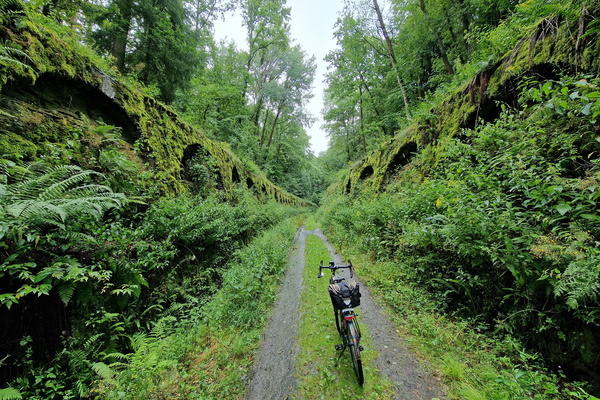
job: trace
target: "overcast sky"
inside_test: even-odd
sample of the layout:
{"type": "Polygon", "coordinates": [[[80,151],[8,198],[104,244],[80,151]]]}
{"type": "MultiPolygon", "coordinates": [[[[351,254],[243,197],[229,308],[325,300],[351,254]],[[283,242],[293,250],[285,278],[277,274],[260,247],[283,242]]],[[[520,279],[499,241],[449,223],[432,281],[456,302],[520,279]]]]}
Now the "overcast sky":
{"type": "MultiPolygon", "coordinates": [[[[315,123],[307,131],[311,139],[311,149],[316,156],[327,149],[328,141],[326,134],[321,128],[322,122],[321,112],[323,105],[324,75],[326,71],[326,64],[323,59],[327,53],[335,47],[333,36],[334,25],[342,8],[342,0],[287,0],[287,4],[291,9],[291,36],[305,51],[309,57],[314,54],[317,67],[314,85],[313,98],[308,106],[308,110],[316,119],[315,123]]],[[[237,13],[226,17],[225,21],[218,20],[215,26],[217,40],[227,38],[235,41],[240,49],[246,49],[246,31],[242,25],[241,16],[237,13]]]]}

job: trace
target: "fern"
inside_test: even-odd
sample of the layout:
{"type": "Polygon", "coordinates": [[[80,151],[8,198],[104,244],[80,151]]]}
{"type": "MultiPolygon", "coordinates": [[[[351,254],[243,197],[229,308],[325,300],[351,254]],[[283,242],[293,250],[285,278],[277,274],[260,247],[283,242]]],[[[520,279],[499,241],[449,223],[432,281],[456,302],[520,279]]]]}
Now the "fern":
{"type": "Polygon", "coordinates": [[[106,364],[101,362],[97,362],[93,364],[92,365],[92,370],[98,375],[102,378],[105,379],[109,380],[113,378],[116,374],[109,365],[106,364]]]}
{"type": "Polygon", "coordinates": [[[581,304],[596,303],[600,302],[600,260],[593,259],[572,262],[567,268],[554,288],[554,294],[557,296],[567,296],[566,304],[571,309],[575,309],[579,308],[581,304]]]}
{"type": "Polygon", "coordinates": [[[132,350],[136,352],[140,350],[140,349],[149,345],[150,339],[145,333],[144,333],[139,332],[130,337],[130,338],[132,350]]]}
{"type": "Polygon", "coordinates": [[[13,17],[16,15],[24,15],[25,11],[22,3],[18,0],[0,0],[0,22],[4,23],[10,20],[7,18],[13,17]]]}
{"type": "MultiPolygon", "coordinates": [[[[31,60],[27,54],[20,50],[12,48],[0,43],[0,67],[8,67],[19,68],[24,71],[34,80],[37,78],[37,74],[35,70],[30,66],[20,61],[18,58],[29,60],[31,60]]],[[[0,23],[6,20],[6,14],[0,11],[0,23]]],[[[18,13],[13,13],[14,16],[18,13]]],[[[10,17],[7,19],[10,20],[10,17]]]]}
{"type": "Polygon", "coordinates": [[[88,349],[102,337],[104,336],[104,333],[100,333],[92,336],[84,343],[84,348],[87,349],[88,349]]]}
{"type": "Polygon", "coordinates": [[[69,303],[72,297],[75,290],[75,284],[72,282],[68,282],[58,285],[57,289],[62,302],[66,305],[69,303]]]}
{"type": "MultiPolygon", "coordinates": [[[[107,359],[111,359],[120,360],[125,362],[129,360],[130,356],[131,355],[121,353],[119,352],[112,352],[114,353],[109,353],[104,356],[107,359]]],[[[110,365],[113,366],[114,363],[110,365]]]]}
{"type": "Polygon", "coordinates": [[[0,389],[0,400],[17,400],[22,399],[22,397],[19,391],[13,388],[9,387],[9,388],[0,389]]]}
{"type": "Polygon", "coordinates": [[[37,230],[52,229],[65,230],[65,222],[72,218],[76,218],[82,215],[88,215],[100,219],[107,210],[120,207],[126,199],[123,194],[113,192],[108,186],[94,183],[94,180],[104,178],[101,174],[94,171],[84,170],[76,166],[66,165],[48,168],[39,163],[32,164],[23,169],[18,169],[0,159],[0,171],[9,183],[2,186],[0,193],[0,205],[3,209],[0,214],[5,214],[12,219],[12,225],[24,225],[37,230]]]}

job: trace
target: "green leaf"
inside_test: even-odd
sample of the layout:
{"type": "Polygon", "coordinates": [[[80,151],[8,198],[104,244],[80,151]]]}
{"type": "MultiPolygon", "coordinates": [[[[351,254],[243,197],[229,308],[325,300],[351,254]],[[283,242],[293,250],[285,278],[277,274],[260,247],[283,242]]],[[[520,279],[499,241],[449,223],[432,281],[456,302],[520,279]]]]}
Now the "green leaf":
{"type": "Polygon", "coordinates": [[[588,103],[581,109],[581,113],[585,115],[590,115],[591,113],[591,111],[592,103],[588,103]]]}
{"type": "Polygon", "coordinates": [[[0,294],[0,304],[6,305],[7,309],[10,309],[13,304],[17,304],[18,303],[18,299],[16,298],[15,294],[7,293],[3,294],[0,294]]]}
{"type": "Polygon", "coordinates": [[[562,202],[563,203],[559,203],[556,207],[556,210],[562,215],[564,215],[572,209],[572,208],[568,203],[562,202]]]}
{"type": "Polygon", "coordinates": [[[581,218],[589,220],[595,222],[600,222],[600,216],[598,216],[594,214],[581,214],[580,216],[581,218]]]}

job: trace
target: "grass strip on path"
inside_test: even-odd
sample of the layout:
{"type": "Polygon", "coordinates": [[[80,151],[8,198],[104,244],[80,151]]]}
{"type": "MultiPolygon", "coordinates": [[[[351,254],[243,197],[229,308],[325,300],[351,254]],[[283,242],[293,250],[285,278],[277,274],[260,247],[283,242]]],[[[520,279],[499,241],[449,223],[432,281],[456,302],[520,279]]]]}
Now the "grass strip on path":
{"type": "MultiPolygon", "coordinates": [[[[301,301],[302,319],[299,341],[300,348],[297,371],[299,378],[299,385],[294,399],[345,399],[349,398],[372,399],[393,399],[393,386],[389,380],[381,376],[374,362],[377,354],[371,349],[371,339],[368,331],[364,324],[361,325],[362,343],[365,349],[362,353],[362,359],[365,381],[363,386],[358,385],[350,354],[347,350],[335,367],[339,352],[335,350],[335,345],[341,343],[341,339],[336,329],[333,311],[327,288],[328,284],[327,278],[317,279],[319,262],[328,263],[330,256],[323,242],[313,234],[306,237],[306,248],[301,301]]],[[[310,219],[305,226],[312,227],[310,219]]],[[[359,315],[358,319],[360,324],[360,309],[356,309],[359,315]]]]}

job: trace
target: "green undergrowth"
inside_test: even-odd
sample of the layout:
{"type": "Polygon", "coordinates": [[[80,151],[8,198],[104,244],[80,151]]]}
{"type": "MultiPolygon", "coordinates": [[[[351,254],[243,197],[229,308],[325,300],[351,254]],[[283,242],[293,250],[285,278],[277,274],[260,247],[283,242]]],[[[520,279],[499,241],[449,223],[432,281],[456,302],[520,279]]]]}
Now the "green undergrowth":
{"type": "Polygon", "coordinates": [[[239,399],[244,397],[246,380],[254,359],[254,354],[260,343],[261,334],[279,286],[279,279],[285,268],[288,252],[294,236],[304,217],[298,216],[283,221],[263,234],[237,253],[224,275],[221,289],[207,304],[190,309],[185,318],[163,317],[160,323],[148,334],[141,334],[132,339],[135,351],[127,357],[128,365],[117,362],[110,364],[97,363],[93,369],[102,377],[97,381],[93,394],[98,399],[239,399]]]}
{"type": "Polygon", "coordinates": [[[317,224],[315,219],[313,215],[312,215],[306,219],[304,228],[307,230],[314,230],[318,228],[318,224],[317,224]]]}
{"type": "MultiPolygon", "coordinates": [[[[362,387],[358,384],[352,365],[350,354],[346,352],[336,367],[335,363],[339,353],[333,347],[342,341],[335,327],[335,322],[327,287],[327,279],[317,279],[319,261],[327,262],[330,258],[326,247],[318,237],[311,235],[307,237],[303,278],[302,302],[300,307],[303,311],[299,343],[300,347],[297,371],[300,380],[295,399],[316,399],[320,398],[337,399],[355,398],[368,399],[393,399],[393,390],[390,381],[380,376],[374,361],[377,355],[372,349],[371,340],[367,327],[361,324],[362,342],[365,349],[362,355],[365,382],[362,387]]],[[[307,226],[316,227],[314,220],[308,220],[307,226]]],[[[360,323],[360,308],[358,310],[360,323]]]]}
{"type": "Polygon", "coordinates": [[[386,308],[397,328],[408,341],[412,350],[442,375],[449,399],[471,400],[554,399],[579,399],[594,400],[598,398],[588,394],[578,383],[566,383],[560,375],[553,374],[538,364],[538,356],[526,351],[519,342],[508,337],[496,341],[487,335],[475,324],[457,320],[439,313],[435,304],[424,291],[407,281],[402,266],[392,262],[373,262],[350,246],[344,250],[352,259],[363,282],[368,285],[372,295],[386,308]]]}
{"type": "Polygon", "coordinates": [[[433,350],[439,350],[437,331],[443,336],[448,330],[467,344],[459,345],[450,340],[448,348],[462,348],[466,355],[453,356],[444,363],[445,356],[433,354],[441,369],[447,369],[457,398],[477,398],[476,392],[487,398],[518,398],[525,394],[530,398],[589,398],[580,387],[599,396],[600,376],[597,369],[599,313],[600,307],[598,239],[600,235],[600,220],[597,215],[600,187],[597,130],[597,119],[600,114],[600,81],[594,76],[564,76],[558,80],[543,82],[528,78],[518,82],[522,90],[515,107],[508,107],[493,121],[462,131],[460,137],[444,138],[414,154],[410,162],[400,168],[381,191],[373,186],[374,181],[365,174],[364,182],[337,195],[331,191],[319,211],[319,221],[328,237],[348,252],[365,255],[364,264],[376,260],[385,265],[368,276],[384,276],[376,282],[391,307],[417,322],[406,328],[418,337],[429,339],[433,350]],[[476,376],[474,387],[465,386],[467,372],[476,376]],[[487,365],[491,366],[491,378],[487,377],[487,365]]]}

